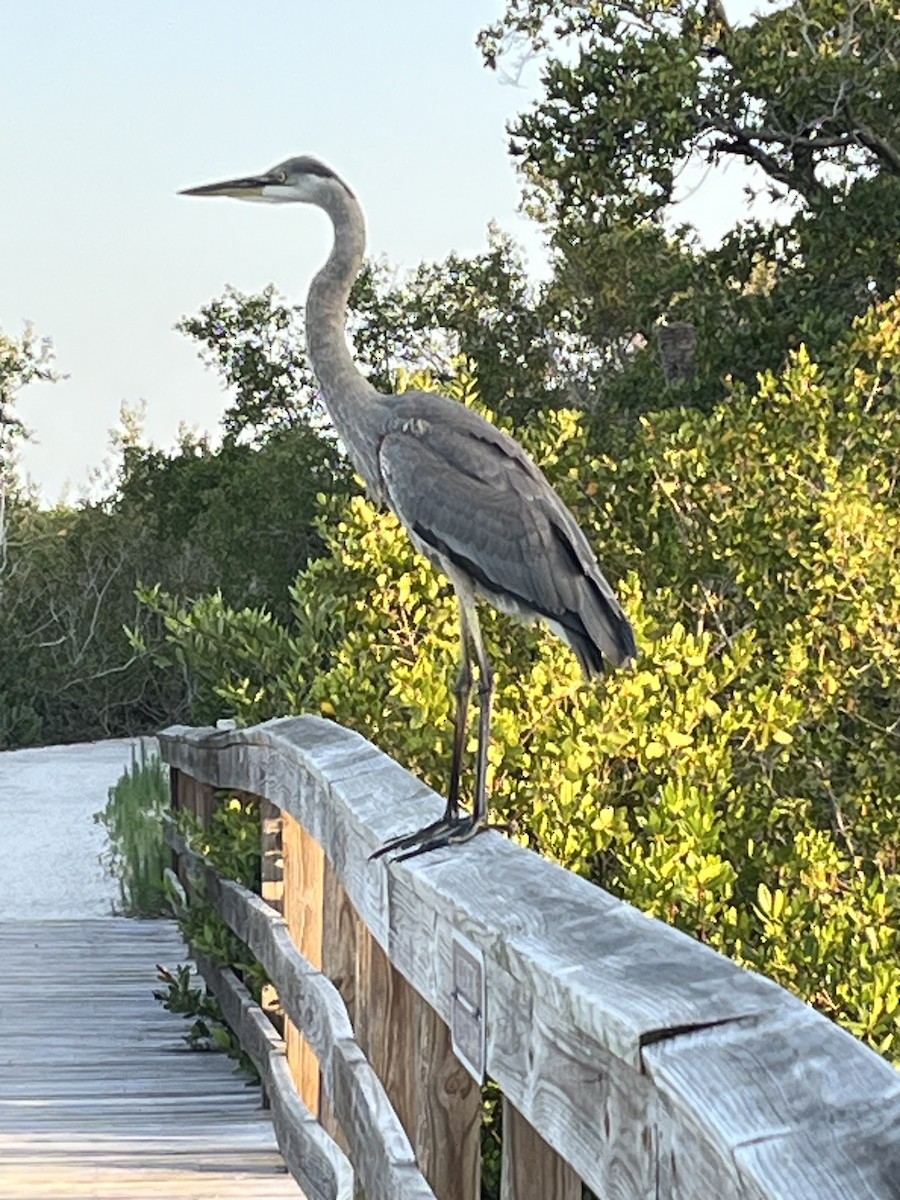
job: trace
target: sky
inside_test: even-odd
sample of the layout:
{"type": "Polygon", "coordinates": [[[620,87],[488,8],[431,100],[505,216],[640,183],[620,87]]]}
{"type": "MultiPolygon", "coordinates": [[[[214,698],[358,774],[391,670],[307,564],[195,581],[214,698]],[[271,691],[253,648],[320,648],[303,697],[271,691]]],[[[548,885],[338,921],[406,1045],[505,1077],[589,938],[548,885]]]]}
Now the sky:
{"type": "MultiPolygon", "coordinates": [[[[259,0],[155,0],[152,5],[106,0],[0,0],[3,41],[0,105],[4,120],[0,197],[0,330],[18,337],[26,320],[54,342],[62,383],[30,385],[20,393],[19,414],[35,435],[21,454],[21,471],[48,503],[81,496],[106,457],[121,404],[146,403],[145,436],[159,446],[174,445],[180,423],[213,432],[228,398],[174,323],[232,286],[256,292],[270,282],[298,303],[329,250],[328,219],[314,210],[178,198],[179,188],[262,170],[293,154],[314,154],[342,174],[360,197],[367,212],[370,252],[405,270],[422,261],[484,250],[489,222],[495,222],[521,242],[536,274],[543,264],[541,232],[519,213],[520,185],[507,149],[506,123],[540,94],[535,71],[514,87],[483,67],[475,45],[477,31],[500,16],[503,0],[378,0],[259,0]]],[[[691,196],[688,215],[712,233],[731,224],[744,180],[734,171],[691,196]]],[[[728,0],[727,9],[737,19],[756,6],[749,0],[728,0]]]]}

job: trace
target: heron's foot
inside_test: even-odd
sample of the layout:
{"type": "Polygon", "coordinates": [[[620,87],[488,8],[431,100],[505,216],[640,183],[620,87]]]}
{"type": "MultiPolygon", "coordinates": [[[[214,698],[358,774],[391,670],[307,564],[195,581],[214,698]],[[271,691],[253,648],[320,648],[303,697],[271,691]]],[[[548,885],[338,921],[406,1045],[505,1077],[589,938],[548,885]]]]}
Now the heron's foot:
{"type": "Polygon", "coordinates": [[[397,851],[392,861],[399,862],[428,852],[435,849],[469,841],[489,826],[484,818],[476,820],[474,816],[464,813],[454,817],[447,815],[415,832],[392,839],[387,842],[370,856],[370,861],[397,851]]]}

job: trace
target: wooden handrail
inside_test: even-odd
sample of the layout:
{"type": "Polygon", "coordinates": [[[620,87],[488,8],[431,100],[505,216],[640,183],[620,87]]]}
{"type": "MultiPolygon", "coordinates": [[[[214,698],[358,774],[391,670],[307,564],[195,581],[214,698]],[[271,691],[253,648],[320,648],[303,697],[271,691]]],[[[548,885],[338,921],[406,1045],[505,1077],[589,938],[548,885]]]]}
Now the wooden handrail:
{"type": "MultiPolygon", "coordinates": [[[[175,727],[159,736],[163,757],[173,768],[211,787],[238,789],[267,799],[316,838],[359,918],[361,929],[442,1023],[451,1020],[453,940],[460,932],[484,955],[487,1072],[502,1088],[516,1145],[547,1144],[567,1165],[553,1191],[536,1191],[510,1181],[505,1197],[574,1197],[573,1172],[605,1200],[673,1196],[700,1200],[777,1197],[786,1200],[896,1200],[900,1193],[900,1073],[842,1030],[774,984],[491,831],[466,846],[391,865],[368,858],[383,841],[439,815],[444,802],[363,738],[318,717],[289,718],[240,731],[219,732],[175,727]]],[[[443,1192],[432,1183],[439,1200],[468,1200],[470,1191],[443,1192]]]]}
{"type": "MultiPolygon", "coordinates": [[[[378,1080],[355,1039],[341,996],[329,980],[302,956],[291,941],[286,922],[262,899],[236,882],[222,878],[200,855],[190,849],[177,831],[170,824],[165,835],[192,877],[202,880],[204,896],[262,964],[276,988],[283,1008],[314,1049],[351,1151],[356,1170],[370,1200],[436,1200],[419,1172],[410,1143],[378,1080]]],[[[332,1167],[343,1157],[335,1146],[329,1153],[332,1167]]],[[[322,1144],[306,1146],[307,1153],[322,1152],[322,1144]]],[[[310,1178],[297,1180],[308,1190],[312,1190],[310,1178]]]]}
{"type": "Polygon", "coordinates": [[[263,1010],[256,1005],[248,991],[231,971],[221,968],[204,956],[194,951],[198,969],[220,1003],[225,1019],[238,1036],[244,1049],[252,1060],[264,1085],[279,1146],[292,1174],[308,1196],[321,1200],[353,1200],[353,1172],[350,1163],[302,1102],[293,1084],[281,1042],[263,1010]]]}

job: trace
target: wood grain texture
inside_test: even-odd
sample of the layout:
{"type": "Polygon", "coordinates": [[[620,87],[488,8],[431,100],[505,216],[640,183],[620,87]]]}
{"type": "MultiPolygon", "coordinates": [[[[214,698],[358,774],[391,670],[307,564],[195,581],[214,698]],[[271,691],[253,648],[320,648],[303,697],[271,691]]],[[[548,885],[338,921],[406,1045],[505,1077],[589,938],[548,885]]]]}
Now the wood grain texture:
{"type": "Polygon", "coordinates": [[[192,956],[209,988],[219,1001],[225,1017],[259,1072],[268,1098],[279,1148],[289,1171],[310,1200],[353,1200],[353,1170],[345,1155],[325,1131],[298,1095],[286,1057],[284,1044],[274,1031],[268,1018],[233,972],[221,969],[210,960],[192,949],[192,956]]]}
{"type": "Polygon", "coordinates": [[[484,953],[487,990],[487,1070],[521,1114],[603,1200],[646,1200],[727,1200],[897,1200],[900,1195],[900,1073],[773,983],[631,908],[570,873],[489,831],[463,847],[440,851],[400,864],[371,863],[368,856],[388,838],[440,815],[444,802],[359,736],[317,717],[303,716],[224,734],[174,728],[159,737],[165,761],[205,781],[259,792],[304,825],[324,848],[362,921],[394,965],[445,1021],[450,1013],[452,933],[458,929],[484,953]]]}
{"type": "MultiPolygon", "coordinates": [[[[307,961],[321,970],[322,956],[324,855],[320,846],[293,818],[285,814],[282,819],[282,840],[284,891],[282,909],[292,940],[307,961]]],[[[288,1063],[299,1094],[306,1106],[315,1116],[319,1115],[320,1074],[318,1060],[312,1048],[294,1023],[288,1020],[285,1029],[288,1063]]]]}
{"type": "MultiPolygon", "coordinates": [[[[323,928],[322,971],[335,986],[343,999],[351,1025],[356,1029],[356,968],[358,917],[334,869],[326,857],[323,878],[323,928]]],[[[324,1128],[346,1152],[346,1140],[324,1087],[320,1091],[319,1116],[324,1128]]]]}
{"type": "Polygon", "coordinates": [[[413,1002],[413,1025],[417,1032],[414,1063],[416,1074],[416,1126],[413,1142],[420,1168],[439,1200],[477,1200],[481,1193],[481,1089],[454,1055],[450,1029],[425,1000],[409,986],[413,1002]]]}
{"type": "Polygon", "coordinates": [[[583,1186],[578,1176],[541,1137],[504,1096],[502,1118],[502,1167],[500,1200],[581,1200],[583,1186]]]}
{"type": "Polygon", "coordinates": [[[344,1005],[335,986],[298,951],[285,921],[258,896],[232,881],[222,879],[202,857],[190,850],[170,821],[165,829],[168,843],[177,851],[188,872],[233,931],[249,946],[274,982],[285,1011],[309,1043],[317,1057],[327,1091],[348,1144],[351,1162],[368,1200],[436,1200],[417,1166],[412,1148],[378,1078],[355,1039],[344,1005]]]}
{"type": "Polygon", "coordinates": [[[44,1197],[53,1200],[119,1200],[155,1197],[159,1200],[304,1199],[296,1183],[285,1171],[268,1114],[261,1109],[259,1091],[234,1074],[232,1061],[222,1054],[190,1052],[184,1041],[185,1019],[164,1010],[154,996],[157,962],[173,966],[187,954],[174,922],[109,918],[77,921],[0,921],[0,1200],[44,1197]]]}
{"type": "Polygon", "coordinates": [[[358,937],[356,991],[356,1032],[360,1045],[384,1086],[388,1098],[411,1142],[415,1141],[416,1121],[416,1031],[412,988],[392,965],[383,950],[363,927],[358,937]]]}

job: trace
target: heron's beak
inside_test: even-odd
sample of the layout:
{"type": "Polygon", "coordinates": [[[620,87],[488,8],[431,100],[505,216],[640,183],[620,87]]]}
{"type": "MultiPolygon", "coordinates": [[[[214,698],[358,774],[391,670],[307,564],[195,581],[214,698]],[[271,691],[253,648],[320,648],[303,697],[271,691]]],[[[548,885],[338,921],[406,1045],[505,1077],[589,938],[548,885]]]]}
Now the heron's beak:
{"type": "Polygon", "coordinates": [[[229,180],[212,184],[202,185],[182,190],[177,194],[192,196],[222,196],[248,200],[258,200],[267,199],[264,189],[278,182],[271,177],[266,175],[261,175],[229,180]]]}

